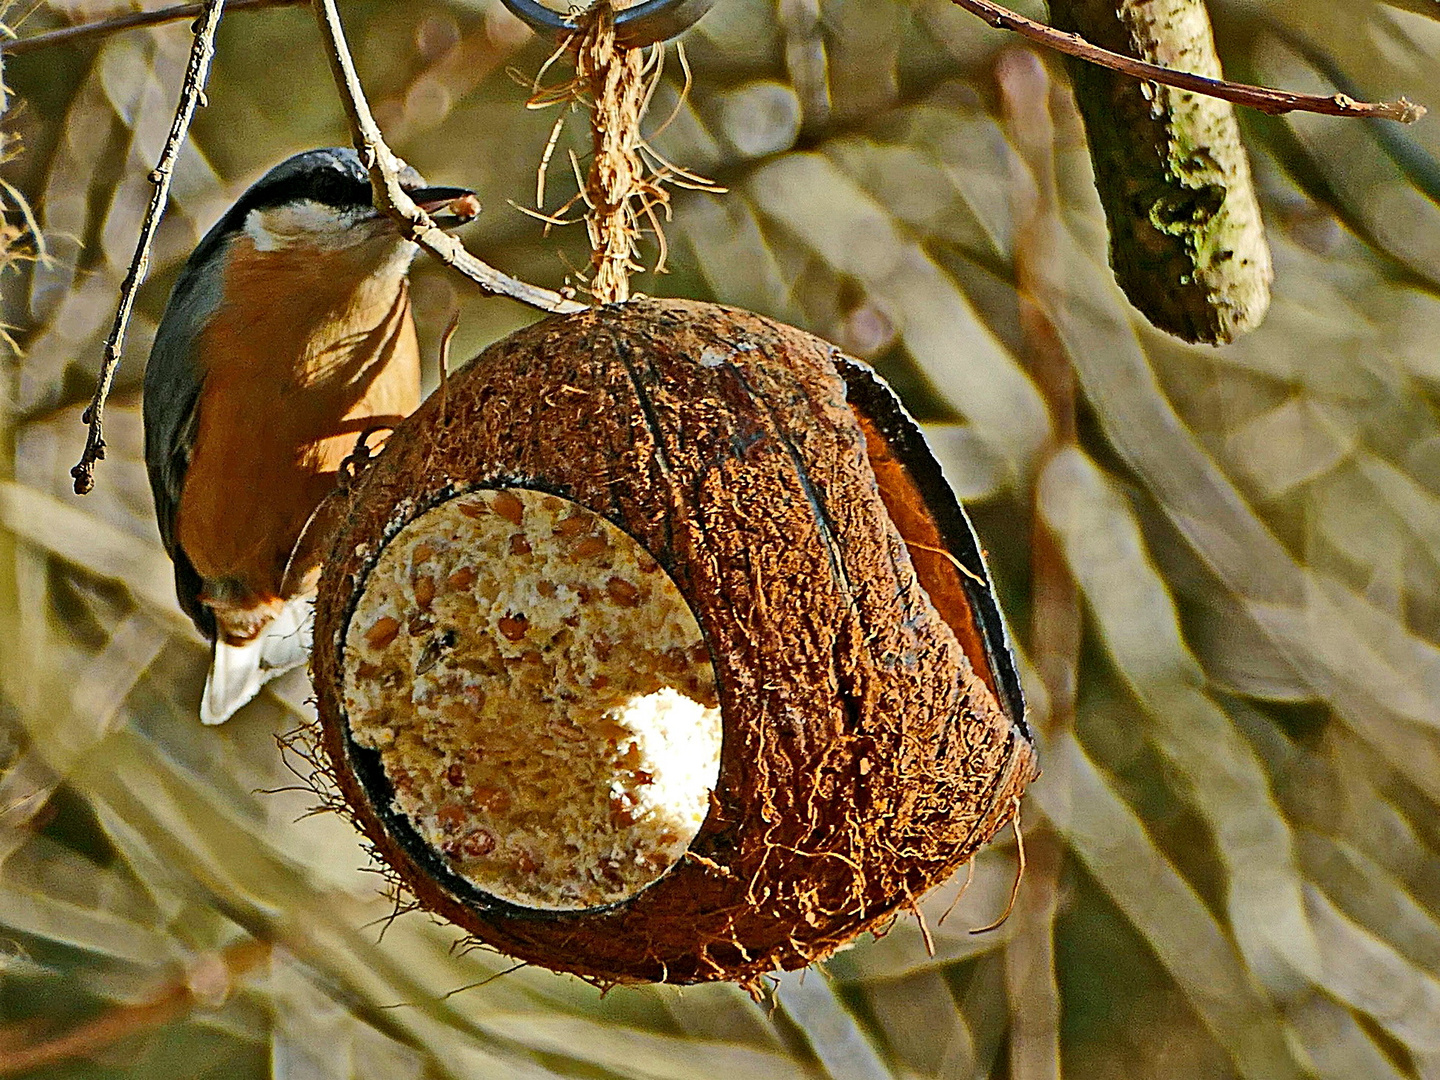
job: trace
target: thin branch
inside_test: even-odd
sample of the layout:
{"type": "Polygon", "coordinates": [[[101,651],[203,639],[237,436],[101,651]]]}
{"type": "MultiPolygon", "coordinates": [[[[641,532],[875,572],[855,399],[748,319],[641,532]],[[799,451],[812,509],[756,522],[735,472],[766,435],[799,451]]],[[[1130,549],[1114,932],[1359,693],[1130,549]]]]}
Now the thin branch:
{"type": "Polygon", "coordinates": [[[390,215],[400,226],[403,235],[489,293],[510,297],[547,312],[571,312],[584,310],[584,306],[557,292],[514,279],[471,254],[457,239],[440,229],[400,185],[399,174],[402,164],[386,143],[372,114],[354,66],[334,0],[313,0],[312,6],[325,39],[332,72],[349,120],[355,145],[370,172],[376,208],[390,215]]]}
{"type": "MultiPolygon", "coordinates": [[[[0,51],[10,57],[49,47],[77,43],[131,29],[196,18],[206,9],[204,3],[188,3],[149,11],[135,12],[10,40],[0,41],[0,51]]],[[[307,0],[229,0],[229,10],[233,12],[278,7],[298,6],[307,0]]]]}
{"type": "MultiPolygon", "coordinates": [[[[205,996],[193,987],[187,977],[172,984],[148,1000],[138,1004],[118,1006],[50,1040],[10,1049],[0,1059],[0,1077],[29,1073],[79,1058],[89,1058],[136,1034],[150,1031],[179,1019],[204,1002],[205,996]]],[[[229,947],[215,959],[223,966],[226,991],[242,977],[269,959],[272,950],[269,943],[250,940],[229,947]]]]}
{"type": "Polygon", "coordinates": [[[153,190],[130,267],[121,288],[120,301],[113,326],[105,345],[103,360],[92,399],[82,418],[89,428],[85,448],[79,463],[71,470],[76,494],[83,495],[93,489],[95,463],[104,457],[103,410],[120,360],[124,340],[136,296],[148,272],[151,247],[168,199],[173,170],[197,107],[204,99],[204,90],[214,52],[214,39],[226,0],[207,0],[194,28],[194,40],[176,114],[156,167],[149,175],[153,190]]]}
{"type": "Polygon", "coordinates": [[[1426,108],[1402,97],[1398,101],[1373,103],[1358,101],[1346,94],[1322,95],[1296,93],[1220,80],[1173,70],[1106,50],[1090,43],[1078,35],[1062,31],[1025,17],[987,0],[951,0],[958,6],[997,28],[1012,31],[1040,45],[1141,80],[1147,80],[1225,100],[1273,115],[1299,111],[1338,116],[1381,118],[1410,124],[1425,115],[1426,108]]]}

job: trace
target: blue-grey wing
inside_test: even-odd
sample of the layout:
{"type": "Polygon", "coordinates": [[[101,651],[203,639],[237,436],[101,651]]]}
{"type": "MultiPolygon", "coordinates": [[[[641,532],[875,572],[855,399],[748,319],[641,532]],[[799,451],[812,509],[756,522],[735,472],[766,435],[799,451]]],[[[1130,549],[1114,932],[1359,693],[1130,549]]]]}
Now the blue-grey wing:
{"type": "Polygon", "coordinates": [[[146,461],[161,538],[175,565],[176,592],[181,606],[205,636],[213,639],[215,632],[214,614],[199,599],[204,583],[179,544],[175,526],[194,442],[205,367],[196,346],[221,297],[219,260],[207,259],[197,265],[193,257],[176,283],[156,333],[145,374],[143,404],[146,461]]]}

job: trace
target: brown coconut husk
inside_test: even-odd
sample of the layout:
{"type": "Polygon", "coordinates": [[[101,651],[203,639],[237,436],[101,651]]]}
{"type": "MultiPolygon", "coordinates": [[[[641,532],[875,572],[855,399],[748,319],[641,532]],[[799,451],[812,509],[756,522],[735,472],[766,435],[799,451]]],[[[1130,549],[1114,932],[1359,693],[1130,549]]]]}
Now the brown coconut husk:
{"type": "Polygon", "coordinates": [[[690,301],[644,299],[544,320],[486,349],[393,434],[381,456],[344,492],[344,521],[320,585],[313,666],[324,743],[341,790],[375,848],[423,904],[509,955],[604,982],[754,980],[773,970],[803,967],[885,921],[963,865],[1007,820],[1036,767],[1001,629],[974,540],[947,492],[935,494],[938,466],[904,469],[907,436],[857,365],[811,335],[746,312],[690,301]],[[379,552],[402,525],[460,492],[505,486],[547,490],[598,512],[640,542],[674,580],[695,613],[714,663],[724,728],[720,774],[707,817],[687,856],[656,883],[608,910],[529,911],[489,897],[461,878],[392,810],[377,756],[350,741],[341,690],[347,623],[379,552]],[[924,508],[938,499],[941,520],[924,508]]]}

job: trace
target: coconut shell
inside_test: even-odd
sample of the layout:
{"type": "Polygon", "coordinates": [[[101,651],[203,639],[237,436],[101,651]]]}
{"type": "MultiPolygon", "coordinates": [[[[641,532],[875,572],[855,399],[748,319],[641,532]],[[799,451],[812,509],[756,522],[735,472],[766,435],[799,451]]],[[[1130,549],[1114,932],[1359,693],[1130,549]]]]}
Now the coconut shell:
{"type": "Polygon", "coordinates": [[[1037,771],[1012,660],[976,539],[915,427],[874,373],[811,335],[743,311],[688,301],[645,299],[546,319],[493,345],[458,373],[391,437],[382,454],[342,492],[341,527],[320,584],[313,665],[324,746],[343,794],[376,850],[424,905],[511,956],[601,981],[754,981],[772,970],[801,968],[891,918],[966,862],[1012,815],[1018,796],[1037,771]],[[347,625],[380,549],[408,521],[460,493],[510,486],[547,491],[595,511],[639,542],[674,580],[696,617],[714,665],[723,729],[719,776],[710,809],[686,857],[645,890],[605,910],[537,911],[498,901],[457,875],[390,806],[391,790],[376,755],[349,738],[342,686],[347,625]]]}

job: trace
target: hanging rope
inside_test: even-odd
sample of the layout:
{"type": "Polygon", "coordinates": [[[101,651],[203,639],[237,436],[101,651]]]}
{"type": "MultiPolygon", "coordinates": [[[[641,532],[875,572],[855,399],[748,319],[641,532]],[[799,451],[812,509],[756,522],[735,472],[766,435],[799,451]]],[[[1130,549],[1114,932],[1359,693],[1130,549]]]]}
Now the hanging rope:
{"type": "Polygon", "coordinates": [[[649,178],[639,150],[642,140],[639,124],[648,98],[644,49],[619,46],[615,32],[615,7],[611,0],[598,0],[581,19],[583,29],[576,47],[576,70],[593,103],[591,117],[593,156],[585,183],[586,221],[592,252],[592,293],[596,304],[622,302],[630,298],[629,274],[642,269],[634,255],[640,229],[639,217],[659,201],[666,201],[663,191],[649,178]]]}

